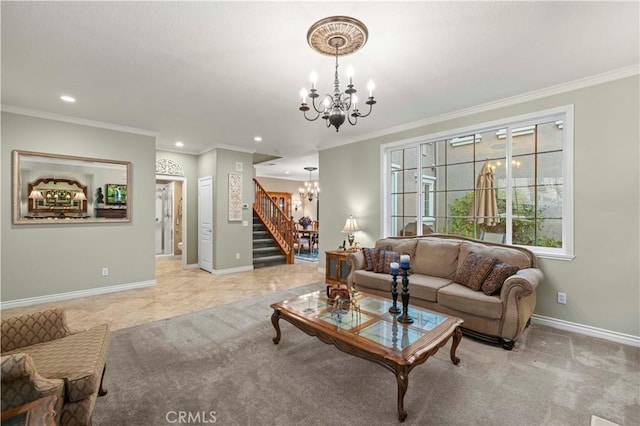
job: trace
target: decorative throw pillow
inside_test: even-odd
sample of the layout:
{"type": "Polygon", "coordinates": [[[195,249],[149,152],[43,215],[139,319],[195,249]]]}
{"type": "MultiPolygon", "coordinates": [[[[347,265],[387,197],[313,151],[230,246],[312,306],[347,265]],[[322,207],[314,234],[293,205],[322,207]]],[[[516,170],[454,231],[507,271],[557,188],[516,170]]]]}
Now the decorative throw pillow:
{"type": "Polygon", "coordinates": [[[482,256],[475,253],[471,253],[458,270],[456,274],[455,281],[470,288],[475,291],[481,290],[482,285],[486,277],[488,276],[497,260],[498,259],[482,256]]]}
{"type": "Polygon", "coordinates": [[[390,274],[390,264],[393,262],[399,262],[400,260],[400,253],[393,251],[385,251],[379,255],[381,256],[379,257],[383,258],[383,272],[386,274],[390,274]]]}
{"type": "Polygon", "coordinates": [[[390,251],[392,247],[388,246],[378,247],[373,249],[371,269],[370,270],[377,273],[382,273],[384,268],[384,255],[383,255],[385,251],[390,251]]]}
{"type": "Polygon", "coordinates": [[[362,250],[364,257],[364,269],[367,271],[373,271],[374,269],[374,253],[376,249],[372,248],[363,248],[362,250]]]}
{"type": "Polygon", "coordinates": [[[387,248],[377,248],[375,253],[374,254],[374,272],[379,273],[380,273],[384,272],[384,268],[385,254],[387,250],[387,248]]]}
{"type": "Polygon", "coordinates": [[[509,277],[513,275],[519,270],[518,266],[510,265],[500,261],[497,261],[483,283],[481,289],[487,295],[492,295],[497,293],[501,288],[505,280],[509,277]]]}

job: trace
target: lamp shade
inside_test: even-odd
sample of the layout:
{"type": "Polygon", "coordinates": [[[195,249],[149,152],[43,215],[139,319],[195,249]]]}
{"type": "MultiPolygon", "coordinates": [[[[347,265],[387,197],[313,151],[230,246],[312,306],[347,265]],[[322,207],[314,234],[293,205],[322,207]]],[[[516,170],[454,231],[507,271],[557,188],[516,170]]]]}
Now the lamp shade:
{"type": "Polygon", "coordinates": [[[75,200],[78,200],[83,201],[87,199],[85,194],[83,193],[85,192],[77,192],[74,197],[75,200]]]}
{"type": "Polygon", "coordinates": [[[32,190],[29,195],[28,198],[30,199],[37,200],[42,199],[44,198],[41,191],[37,190],[32,190]]]}
{"type": "Polygon", "coordinates": [[[360,231],[360,229],[355,218],[351,215],[350,216],[346,221],[344,228],[342,229],[342,233],[348,233],[350,234],[357,231],[360,231]]]}

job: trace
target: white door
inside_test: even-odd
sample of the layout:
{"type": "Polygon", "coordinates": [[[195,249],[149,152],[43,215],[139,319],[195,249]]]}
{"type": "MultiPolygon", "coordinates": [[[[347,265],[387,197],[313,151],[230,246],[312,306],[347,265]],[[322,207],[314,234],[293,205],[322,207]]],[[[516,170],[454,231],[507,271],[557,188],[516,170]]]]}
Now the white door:
{"type": "Polygon", "coordinates": [[[212,236],[213,218],[213,204],[212,181],[212,177],[198,178],[198,233],[199,237],[198,250],[198,264],[200,268],[209,272],[213,272],[213,240],[212,236]]]}

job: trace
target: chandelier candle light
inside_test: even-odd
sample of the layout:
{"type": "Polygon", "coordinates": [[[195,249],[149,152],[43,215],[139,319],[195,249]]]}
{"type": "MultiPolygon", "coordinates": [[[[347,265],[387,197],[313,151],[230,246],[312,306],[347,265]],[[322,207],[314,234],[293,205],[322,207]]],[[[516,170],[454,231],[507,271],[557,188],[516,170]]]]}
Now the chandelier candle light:
{"type": "Polygon", "coordinates": [[[303,168],[309,172],[309,181],[305,182],[304,187],[300,187],[299,190],[300,197],[307,198],[310,202],[313,201],[314,195],[318,200],[320,190],[319,185],[317,181],[312,181],[311,173],[317,169],[317,167],[307,167],[303,168]]]}
{"type": "Polygon", "coordinates": [[[368,37],[367,27],[357,19],[344,16],[333,16],[321,20],[313,24],[308,31],[307,40],[310,46],[319,53],[326,55],[335,56],[335,74],[333,95],[327,93],[319,110],[315,100],[320,96],[316,88],[317,76],[316,72],[311,72],[311,91],[301,90],[302,103],[299,109],[308,121],[314,121],[321,117],[325,120],[327,127],[334,126],[337,132],[346,119],[352,125],[356,125],[358,117],[366,117],[370,115],[373,106],[376,102],[373,96],[374,83],[370,79],[368,84],[369,96],[365,104],[369,106],[368,112],[363,115],[358,108],[358,100],[353,83],[353,70],[350,66],[347,70],[347,76],[349,83],[345,91],[341,92],[338,71],[339,66],[338,61],[339,56],[349,54],[358,50],[366,44],[368,37]],[[310,108],[307,102],[307,98],[311,98],[311,104],[316,113],[315,117],[306,116],[310,108]]]}

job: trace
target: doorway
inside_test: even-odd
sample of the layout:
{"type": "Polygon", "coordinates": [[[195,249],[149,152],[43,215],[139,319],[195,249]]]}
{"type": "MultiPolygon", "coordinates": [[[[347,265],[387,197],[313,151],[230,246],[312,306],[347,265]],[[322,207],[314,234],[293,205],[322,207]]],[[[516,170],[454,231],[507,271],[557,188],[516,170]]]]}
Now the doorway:
{"type": "Polygon", "coordinates": [[[174,212],[174,181],[166,184],[162,183],[156,183],[155,223],[155,255],[174,255],[174,226],[173,222],[174,212]]]}
{"type": "Polygon", "coordinates": [[[184,236],[184,224],[183,217],[186,213],[186,206],[183,202],[185,194],[186,184],[184,178],[156,176],[155,222],[155,252],[156,256],[182,256],[183,264],[184,268],[186,260],[186,242],[184,236]]]}

